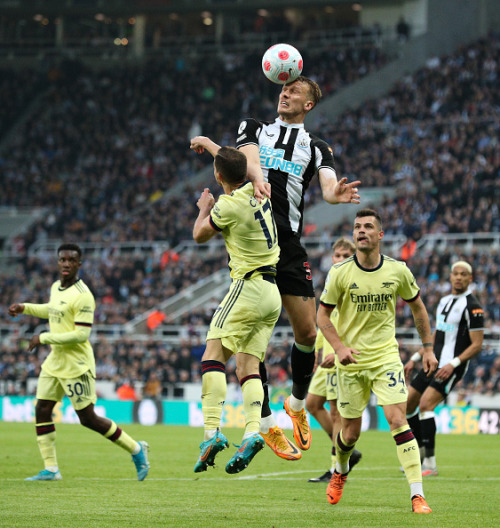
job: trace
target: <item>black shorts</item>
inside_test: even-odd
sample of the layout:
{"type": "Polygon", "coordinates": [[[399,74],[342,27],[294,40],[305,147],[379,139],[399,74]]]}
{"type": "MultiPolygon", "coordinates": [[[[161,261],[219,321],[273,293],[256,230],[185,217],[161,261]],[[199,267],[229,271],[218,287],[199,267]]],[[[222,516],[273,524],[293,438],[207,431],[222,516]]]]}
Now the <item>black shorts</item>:
{"type": "Polygon", "coordinates": [[[305,297],[314,297],[314,289],[311,271],[309,267],[307,254],[304,248],[303,248],[297,235],[290,236],[278,236],[280,249],[280,257],[277,266],[277,271],[276,282],[281,295],[291,295],[305,297]]]}
{"type": "Polygon", "coordinates": [[[462,364],[457,368],[454,371],[448,380],[436,380],[433,374],[429,378],[422,368],[419,372],[411,382],[410,385],[421,394],[422,394],[428,386],[431,386],[446,398],[453,388],[463,377],[466,371],[468,364],[468,362],[462,364]]]}

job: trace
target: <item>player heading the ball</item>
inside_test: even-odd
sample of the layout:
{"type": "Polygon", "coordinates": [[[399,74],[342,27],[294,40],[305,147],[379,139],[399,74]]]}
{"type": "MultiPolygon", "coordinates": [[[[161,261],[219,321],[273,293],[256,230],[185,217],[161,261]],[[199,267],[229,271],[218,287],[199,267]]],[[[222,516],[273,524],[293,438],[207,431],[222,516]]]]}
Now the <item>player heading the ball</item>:
{"type": "Polygon", "coordinates": [[[271,81],[277,84],[284,84],[295,81],[301,74],[303,67],[303,60],[299,51],[294,47],[288,44],[281,43],[271,46],[264,54],[262,60],[262,68],[265,76],[271,81]]]}

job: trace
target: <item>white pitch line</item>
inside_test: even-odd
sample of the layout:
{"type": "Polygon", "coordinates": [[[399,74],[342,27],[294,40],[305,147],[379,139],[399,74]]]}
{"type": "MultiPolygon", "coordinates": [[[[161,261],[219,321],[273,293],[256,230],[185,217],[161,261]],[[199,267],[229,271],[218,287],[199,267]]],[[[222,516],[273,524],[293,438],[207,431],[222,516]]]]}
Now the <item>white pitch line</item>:
{"type": "MultiPolygon", "coordinates": [[[[232,481],[257,480],[277,482],[282,481],[301,481],[306,482],[301,478],[279,478],[252,476],[246,477],[234,477],[214,478],[206,479],[206,482],[221,481],[232,481]]],[[[111,478],[99,478],[84,478],[64,479],[67,481],[78,481],[115,482],[119,481],[128,482],[135,482],[137,479],[111,478]]],[[[191,482],[204,479],[196,478],[173,478],[147,478],[144,482],[176,482],[187,481],[191,482]]],[[[466,478],[466,482],[488,482],[486,481],[496,482],[500,481],[499,477],[466,478]]],[[[432,477],[432,480],[440,482],[464,482],[464,478],[453,478],[452,477],[432,477]]],[[[365,478],[362,480],[377,481],[384,481],[401,480],[401,477],[376,477],[374,478],[365,478]]],[[[0,478],[0,482],[24,482],[25,478],[0,478]]],[[[428,482],[430,479],[426,479],[428,482]]]]}
{"type": "MultiPolygon", "coordinates": [[[[276,481],[285,480],[292,481],[302,481],[305,479],[300,475],[320,473],[322,469],[316,470],[301,470],[264,473],[252,475],[243,475],[231,477],[224,476],[206,479],[206,482],[213,481],[228,481],[229,479],[233,481],[257,480],[276,481]],[[285,476],[294,476],[290,478],[285,476]]],[[[403,473],[393,474],[392,476],[378,477],[366,475],[366,473],[383,471],[387,471],[387,467],[357,467],[350,480],[358,480],[358,473],[364,473],[363,480],[379,481],[396,480],[400,480],[405,478],[403,473]]],[[[187,477],[147,478],[147,481],[157,482],[176,481],[189,481],[204,480],[203,475],[198,476],[187,477]]],[[[78,477],[69,480],[80,481],[136,481],[136,478],[113,478],[91,477],[78,477]]],[[[426,478],[423,480],[428,481],[436,480],[439,481],[452,481],[464,482],[464,477],[456,478],[443,476],[439,476],[426,478]]],[[[474,477],[465,479],[468,481],[500,481],[500,477],[474,477]]],[[[24,478],[20,479],[12,478],[0,478],[0,482],[19,481],[24,481],[24,478]]],[[[444,468],[455,468],[458,466],[439,466],[444,468]]]]}
{"type": "Polygon", "coordinates": [[[308,470],[300,470],[298,471],[290,471],[280,472],[266,473],[254,475],[245,475],[236,477],[236,479],[244,480],[249,479],[261,478],[272,477],[283,475],[295,475],[313,473],[315,474],[321,470],[314,471],[308,470]]]}
{"type": "MultiPolygon", "coordinates": [[[[304,481],[304,479],[299,477],[291,478],[273,478],[272,474],[268,476],[264,475],[254,475],[234,477],[219,477],[206,479],[206,482],[214,481],[257,480],[257,479],[269,481],[304,481]]],[[[144,481],[192,481],[203,480],[203,477],[183,478],[148,478],[144,481]]],[[[97,478],[88,478],[81,477],[72,480],[93,481],[136,481],[136,479],[97,478]]],[[[404,476],[395,476],[393,477],[363,477],[363,481],[369,480],[372,481],[381,481],[400,480],[404,479],[404,476]]],[[[425,481],[435,480],[440,481],[450,481],[465,482],[463,477],[458,478],[438,476],[427,479],[425,481]]],[[[467,478],[466,481],[500,481],[500,477],[478,477],[476,478],[467,478]]],[[[352,476],[350,480],[360,480],[352,476]]],[[[275,477],[282,474],[274,474],[275,477]]],[[[7,480],[17,480],[15,479],[4,479],[7,480]]]]}

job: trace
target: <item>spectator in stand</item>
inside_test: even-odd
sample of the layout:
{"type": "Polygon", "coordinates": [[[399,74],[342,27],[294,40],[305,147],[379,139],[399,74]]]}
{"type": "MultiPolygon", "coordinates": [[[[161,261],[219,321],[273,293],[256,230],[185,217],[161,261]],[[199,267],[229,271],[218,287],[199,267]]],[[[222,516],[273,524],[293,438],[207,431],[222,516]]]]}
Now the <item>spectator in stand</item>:
{"type": "Polygon", "coordinates": [[[468,387],[472,389],[475,392],[482,393],[484,392],[485,384],[487,377],[487,371],[485,365],[478,365],[475,369],[472,381],[469,383],[468,387]]]}
{"type": "Polygon", "coordinates": [[[417,247],[417,243],[418,237],[412,236],[407,239],[401,250],[401,259],[407,263],[415,254],[417,247]]]}
{"type": "Polygon", "coordinates": [[[133,386],[129,380],[125,380],[123,384],[122,384],[116,389],[116,393],[119,400],[128,401],[136,401],[137,398],[135,390],[133,386]]]}
{"type": "Polygon", "coordinates": [[[160,399],[162,394],[162,385],[160,380],[156,371],[152,371],[149,376],[144,386],[143,391],[143,397],[146,398],[156,399],[160,399]]]}
{"type": "Polygon", "coordinates": [[[399,42],[406,42],[409,40],[410,34],[410,27],[408,23],[406,21],[402,15],[398,21],[397,25],[396,26],[396,31],[398,38],[399,42]]]}
{"type": "Polygon", "coordinates": [[[491,319],[496,321],[500,321],[500,291],[497,291],[494,298],[487,304],[487,308],[488,314],[491,319]]]}
{"type": "Polygon", "coordinates": [[[500,356],[497,356],[494,360],[492,365],[489,370],[487,378],[486,384],[488,388],[488,392],[493,395],[494,395],[500,392],[500,356]]]}
{"type": "Polygon", "coordinates": [[[152,332],[157,328],[165,321],[166,317],[164,313],[158,310],[155,310],[149,314],[147,318],[147,327],[150,332],[152,332]]]}

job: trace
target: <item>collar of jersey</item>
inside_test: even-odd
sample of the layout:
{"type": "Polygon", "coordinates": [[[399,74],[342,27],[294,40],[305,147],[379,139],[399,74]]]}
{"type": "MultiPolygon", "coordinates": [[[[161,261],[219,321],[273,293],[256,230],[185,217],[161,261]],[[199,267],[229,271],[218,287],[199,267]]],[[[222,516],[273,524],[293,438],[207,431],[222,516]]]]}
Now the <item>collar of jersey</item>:
{"type": "Polygon", "coordinates": [[[231,196],[236,190],[240,189],[249,183],[251,183],[250,180],[246,180],[246,181],[241,184],[241,185],[234,189],[233,190],[231,193],[231,196]]]}
{"type": "Polygon", "coordinates": [[[69,286],[65,288],[61,288],[59,285],[58,290],[60,291],[64,291],[70,288],[75,285],[75,284],[81,280],[79,277],[74,283],[69,286]]]}
{"type": "Polygon", "coordinates": [[[380,254],[381,258],[379,265],[375,268],[371,269],[364,268],[359,262],[356,256],[356,254],[353,255],[356,265],[363,271],[368,272],[372,272],[376,271],[382,267],[384,258],[383,254],[380,254]]]}
{"type": "Polygon", "coordinates": [[[451,294],[453,298],[459,299],[458,298],[466,296],[472,293],[472,290],[470,288],[466,288],[468,289],[464,292],[460,294],[451,294]]]}
{"type": "Polygon", "coordinates": [[[275,122],[277,124],[281,126],[289,127],[294,128],[304,128],[304,123],[295,123],[293,124],[287,123],[282,120],[278,117],[275,122]]]}

